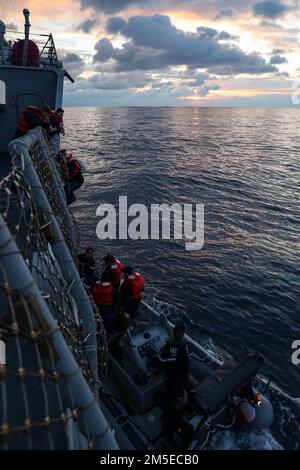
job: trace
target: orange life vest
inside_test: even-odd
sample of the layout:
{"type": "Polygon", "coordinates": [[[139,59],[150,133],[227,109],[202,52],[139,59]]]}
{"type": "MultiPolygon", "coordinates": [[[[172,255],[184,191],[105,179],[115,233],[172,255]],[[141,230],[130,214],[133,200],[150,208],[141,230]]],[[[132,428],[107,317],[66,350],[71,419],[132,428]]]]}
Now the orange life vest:
{"type": "Polygon", "coordinates": [[[80,172],[81,174],[81,167],[79,161],[75,159],[73,155],[71,154],[67,156],[67,163],[69,174],[69,181],[71,181],[75,179],[80,172]]]}
{"type": "Polygon", "coordinates": [[[57,111],[52,111],[51,115],[52,115],[55,120],[55,123],[56,121],[57,125],[60,125],[62,123],[62,119],[61,116],[60,116],[55,112],[57,111]]]}
{"type": "Polygon", "coordinates": [[[95,286],[92,289],[92,296],[94,300],[97,305],[110,306],[114,304],[113,290],[113,286],[111,282],[97,282],[95,286]]]}
{"type": "Polygon", "coordinates": [[[121,292],[121,297],[125,290],[128,285],[131,285],[133,289],[132,290],[131,300],[138,300],[142,297],[141,296],[144,286],[144,279],[142,275],[135,272],[128,276],[127,277],[121,286],[120,290],[121,292]]]}
{"type": "Polygon", "coordinates": [[[109,272],[113,272],[114,276],[114,285],[119,285],[121,278],[121,272],[124,265],[123,263],[116,259],[115,260],[111,265],[106,268],[106,272],[111,273],[109,272]]]}
{"type": "Polygon", "coordinates": [[[54,126],[57,130],[59,132],[61,128],[61,125],[63,121],[62,117],[57,114],[56,111],[52,111],[50,118],[54,119],[53,120],[52,123],[50,119],[50,124],[51,122],[53,128],[54,126]]]}
{"type": "Polygon", "coordinates": [[[35,113],[41,121],[45,121],[44,120],[38,107],[31,106],[27,106],[22,112],[22,114],[17,126],[17,129],[24,134],[26,134],[30,129],[31,131],[31,127],[29,123],[26,118],[26,114],[29,113],[35,113]]]}

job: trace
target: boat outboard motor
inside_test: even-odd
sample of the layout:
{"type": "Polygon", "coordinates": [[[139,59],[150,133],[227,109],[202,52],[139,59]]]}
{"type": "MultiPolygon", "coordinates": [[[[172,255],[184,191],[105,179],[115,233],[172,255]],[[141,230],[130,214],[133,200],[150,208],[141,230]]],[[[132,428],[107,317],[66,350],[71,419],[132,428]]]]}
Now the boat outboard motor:
{"type": "MultiPolygon", "coordinates": [[[[248,399],[246,395],[249,389],[247,385],[252,383],[258,372],[263,362],[263,357],[257,353],[243,352],[228,360],[216,370],[214,371],[200,383],[195,391],[194,400],[200,411],[204,412],[204,414],[211,415],[218,411],[221,407],[227,403],[229,398],[237,395],[244,399],[248,399]]],[[[250,386],[250,391],[253,389],[250,386]]]]}
{"type": "Polygon", "coordinates": [[[273,419],[273,412],[271,404],[266,397],[262,397],[253,389],[252,384],[254,379],[257,375],[263,363],[263,358],[259,353],[243,352],[227,361],[210,375],[203,380],[196,389],[193,399],[200,412],[207,416],[215,414],[223,406],[227,404],[230,397],[234,397],[238,400],[237,405],[236,423],[250,426],[257,429],[263,429],[271,426],[273,419]]]}

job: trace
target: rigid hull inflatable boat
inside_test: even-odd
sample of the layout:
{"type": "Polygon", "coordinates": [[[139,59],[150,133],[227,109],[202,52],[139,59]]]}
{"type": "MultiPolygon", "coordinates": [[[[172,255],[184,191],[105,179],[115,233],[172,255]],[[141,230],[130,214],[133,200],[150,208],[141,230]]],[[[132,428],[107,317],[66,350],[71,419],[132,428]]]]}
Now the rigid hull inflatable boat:
{"type": "Polygon", "coordinates": [[[151,359],[172,336],[173,325],[168,321],[165,315],[161,314],[144,302],[139,316],[131,324],[125,332],[112,336],[109,340],[109,374],[105,388],[102,407],[104,413],[114,429],[117,441],[122,449],[166,449],[199,450],[205,447],[214,432],[236,427],[247,429],[262,429],[270,427],[273,421],[273,409],[268,399],[253,389],[252,384],[262,365],[263,359],[260,354],[244,351],[227,361],[222,363],[189,337],[186,336],[190,352],[190,371],[189,390],[175,403],[170,403],[164,391],[164,372],[159,368],[153,367],[151,359]],[[250,394],[242,391],[252,389],[250,394]]]}

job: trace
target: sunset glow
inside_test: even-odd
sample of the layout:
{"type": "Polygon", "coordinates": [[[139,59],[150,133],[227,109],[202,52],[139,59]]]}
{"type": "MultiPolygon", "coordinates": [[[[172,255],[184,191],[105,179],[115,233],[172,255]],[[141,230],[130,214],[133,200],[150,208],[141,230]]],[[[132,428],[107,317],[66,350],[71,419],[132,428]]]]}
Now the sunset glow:
{"type": "MultiPolygon", "coordinates": [[[[237,98],[244,106],[291,106],[291,87],[293,82],[299,79],[300,28],[298,2],[293,0],[274,0],[267,2],[260,0],[245,1],[205,0],[147,0],[141,1],[133,0],[54,0],[50,3],[46,0],[0,0],[0,14],[10,30],[23,31],[22,8],[27,7],[31,12],[32,33],[53,33],[59,54],[64,61],[65,68],[77,79],[75,84],[66,86],[65,105],[149,105],[190,105],[192,101],[201,106],[235,106],[237,98]]],[[[8,37],[12,38],[15,34],[10,32],[8,37]]]]}

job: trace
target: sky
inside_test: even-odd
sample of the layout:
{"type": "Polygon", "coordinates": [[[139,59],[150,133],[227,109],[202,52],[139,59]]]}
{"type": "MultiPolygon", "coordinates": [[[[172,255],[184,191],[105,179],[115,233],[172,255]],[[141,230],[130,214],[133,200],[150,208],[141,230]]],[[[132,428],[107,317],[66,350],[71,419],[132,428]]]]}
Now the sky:
{"type": "Polygon", "coordinates": [[[0,16],[7,24],[8,30],[23,31],[22,8],[27,7],[31,13],[32,33],[53,33],[59,55],[68,71],[75,79],[74,85],[66,82],[64,105],[75,106],[245,106],[287,107],[294,106],[292,97],[300,86],[300,0],[51,0],[0,0],[0,16]]]}

